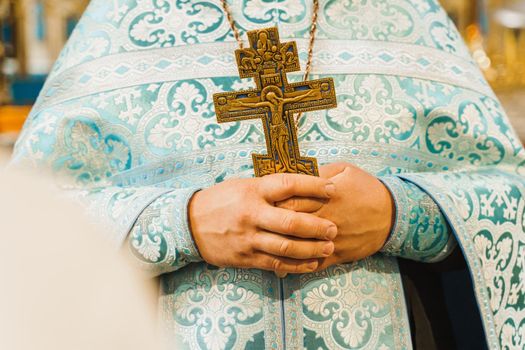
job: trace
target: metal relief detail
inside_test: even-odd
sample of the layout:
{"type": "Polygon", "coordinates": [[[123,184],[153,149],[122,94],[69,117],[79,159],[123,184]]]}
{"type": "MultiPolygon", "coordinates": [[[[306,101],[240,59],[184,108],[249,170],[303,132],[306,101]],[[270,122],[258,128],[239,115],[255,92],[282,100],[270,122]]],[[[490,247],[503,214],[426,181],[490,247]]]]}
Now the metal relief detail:
{"type": "Polygon", "coordinates": [[[288,84],[286,73],[300,70],[296,42],[280,43],[277,27],[248,32],[250,48],[236,50],[236,57],[240,78],[254,78],[257,88],[252,90],[219,93],[214,95],[214,102],[218,123],[230,122],[258,118],[262,119],[263,123],[267,147],[267,155],[253,154],[254,170],[257,177],[275,173],[298,173],[318,176],[318,168],[316,159],[300,155],[293,115],[297,113],[333,108],[337,106],[336,96],[333,79],[327,78],[288,84]]]}

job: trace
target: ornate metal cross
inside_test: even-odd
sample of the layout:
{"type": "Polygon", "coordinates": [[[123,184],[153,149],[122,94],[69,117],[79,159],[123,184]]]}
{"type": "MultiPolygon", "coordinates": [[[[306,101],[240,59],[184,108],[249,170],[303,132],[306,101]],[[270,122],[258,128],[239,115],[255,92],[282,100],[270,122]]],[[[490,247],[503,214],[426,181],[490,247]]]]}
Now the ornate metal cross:
{"type": "Polygon", "coordinates": [[[333,79],[327,78],[288,84],[286,73],[300,70],[296,42],[280,43],[278,29],[274,27],[247,32],[251,47],[244,49],[239,49],[235,52],[240,78],[252,77],[256,83],[257,89],[243,91],[218,93],[213,96],[218,123],[230,122],[258,118],[262,119],[264,128],[268,155],[252,154],[256,177],[276,173],[300,173],[318,176],[318,166],[315,158],[300,156],[296,131],[293,114],[310,111],[334,108],[337,104],[333,79]]]}

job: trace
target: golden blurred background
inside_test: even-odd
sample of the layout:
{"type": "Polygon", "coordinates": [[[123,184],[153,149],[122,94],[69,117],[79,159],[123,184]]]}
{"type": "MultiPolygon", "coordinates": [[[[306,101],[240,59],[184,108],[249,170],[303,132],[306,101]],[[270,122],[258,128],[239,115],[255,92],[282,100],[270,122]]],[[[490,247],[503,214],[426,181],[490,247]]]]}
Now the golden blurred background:
{"type": "MultiPolygon", "coordinates": [[[[53,63],[90,0],[0,0],[0,147],[5,153],[11,146],[16,137],[38,94],[53,63]]],[[[525,0],[441,0],[442,4],[448,12],[462,34],[475,59],[502,101],[520,137],[525,141],[525,79],[525,0]]]]}
{"type": "Polygon", "coordinates": [[[44,83],[47,75],[66,41],[90,0],[0,0],[0,156],[9,151],[44,83]]]}
{"type": "Polygon", "coordinates": [[[456,24],[473,56],[501,101],[513,125],[522,141],[525,141],[525,0],[440,0],[442,4],[456,24]]]}

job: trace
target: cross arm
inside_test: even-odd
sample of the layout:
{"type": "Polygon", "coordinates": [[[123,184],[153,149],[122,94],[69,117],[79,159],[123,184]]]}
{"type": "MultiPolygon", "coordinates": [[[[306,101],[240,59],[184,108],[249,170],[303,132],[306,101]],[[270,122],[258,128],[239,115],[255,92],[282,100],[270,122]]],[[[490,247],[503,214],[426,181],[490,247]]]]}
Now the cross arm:
{"type": "Polygon", "coordinates": [[[259,92],[255,90],[247,90],[249,91],[230,92],[218,93],[213,96],[217,121],[220,123],[231,122],[250,119],[263,118],[268,110],[261,101],[259,92]]]}
{"type": "Polygon", "coordinates": [[[337,101],[333,79],[331,78],[320,79],[289,84],[286,93],[286,97],[289,102],[285,106],[284,110],[294,113],[306,112],[311,111],[328,109],[337,107],[337,101]]]}

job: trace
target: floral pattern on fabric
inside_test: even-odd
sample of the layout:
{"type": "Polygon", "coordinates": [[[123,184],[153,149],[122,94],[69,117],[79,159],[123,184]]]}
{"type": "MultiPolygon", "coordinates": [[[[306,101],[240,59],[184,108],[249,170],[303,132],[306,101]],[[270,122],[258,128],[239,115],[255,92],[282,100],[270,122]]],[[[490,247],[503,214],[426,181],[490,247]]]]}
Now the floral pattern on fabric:
{"type": "Polygon", "coordinates": [[[204,264],[191,264],[178,272],[174,278],[163,278],[161,286],[161,301],[163,317],[167,322],[169,343],[176,349],[208,349],[212,350],[231,349],[282,349],[280,329],[276,323],[279,319],[277,300],[278,294],[275,279],[267,280],[271,273],[255,270],[223,269],[204,264]],[[277,312],[277,318],[270,317],[277,312]]]}
{"type": "Polygon", "coordinates": [[[255,293],[246,286],[237,286],[232,283],[224,283],[231,275],[225,270],[203,272],[199,277],[201,284],[183,285],[179,287],[183,291],[177,294],[174,304],[175,317],[180,328],[183,329],[182,334],[189,334],[186,341],[190,344],[189,348],[206,348],[211,350],[228,349],[237,344],[243,343],[239,339],[246,339],[248,335],[254,334],[252,330],[260,327],[262,316],[262,301],[261,294],[255,293]]]}
{"type": "Polygon", "coordinates": [[[414,31],[414,20],[410,15],[405,8],[386,2],[370,1],[366,6],[350,0],[342,1],[333,0],[326,3],[323,12],[327,18],[327,22],[336,28],[348,30],[353,34],[353,38],[358,40],[367,39],[389,40],[407,36],[414,31]]]}
{"type": "Polygon", "coordinates": [[[399,88],[396,81],[390,81],[384,77],[373,75],[359,77],[350,77],[347,81],[341,82],[342,91],[338,91],[338,97],[341,102],[339,108],[327,111],[327,121],[334,130],[341,131],[352,135],[357,140],[367,140],[372,139],[378,142],[388,142],[392,138],[399,140],[406,140],[414,130],[416,119],[416,111],[411,105],[401,100],[394,99],[394,91],[399,88]],[[360,115],[368,115],[367,119],[363,120],[360,115]]]}
{"type": "MultiPolygon", "coordinates": [[[[397,348],[402,348],[402,342],[392,342],[392,338],[399,337],[408,330],[393,329],[391,319],[391,305],[388,301],[391,294],[401,294],[399,289],[391,289],[392,282],[389,273],[388,260],[384,260],[384,264],[369,264],[367,259],[353,264],[338,265],[316,274],[307,274],[300,277],[301,284],[305,334],[312,332],[322,339],[322,349],[397,348]]],[[[318,348],[307,343],[305,347],[309,349],[318,348]]]]}

